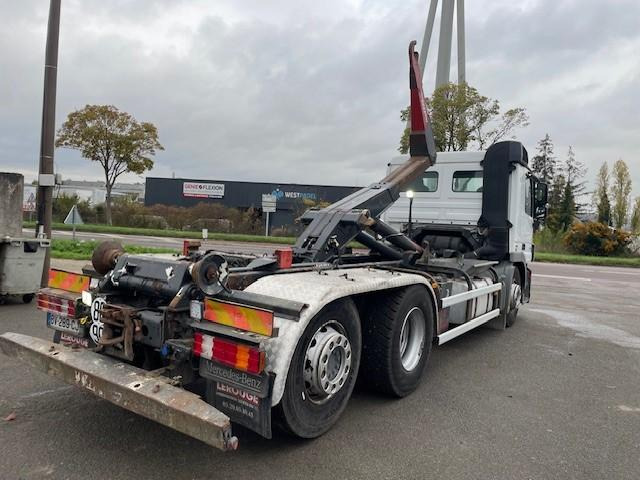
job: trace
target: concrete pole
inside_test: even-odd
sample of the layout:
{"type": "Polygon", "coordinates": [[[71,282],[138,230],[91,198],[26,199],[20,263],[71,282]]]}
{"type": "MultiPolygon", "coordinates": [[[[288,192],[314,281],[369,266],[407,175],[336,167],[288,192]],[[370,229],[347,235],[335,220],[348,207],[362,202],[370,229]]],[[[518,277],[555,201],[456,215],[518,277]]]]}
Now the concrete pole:
{"type": "Polygon", "coordinates": [[[442,5],[442,10],[439,40],[439,45],[436,76],[436,88],[449,82],[450,78],[451,51],[452,47],[453,20],[454,6],[454,0],[443,0],[442,5]]]}
{"type": "Polygon", "coordinates": [[[438,4],[438,0],[431,0],[430,5],[429,11],[421,48],[419,52],[419,65],[421,70],[421,74],[424,76],[425,67],[431,39],[438,4]]]}
{"type": "Polygon", "coordinates": [[[458,84],[466,83],[466,61],[465,38],[464,2],[464,0],[457,0],[456,11],[457,9],[457,41],[458,63],[458,84]]]}
{"type": "MultiPolygon", "coordinates": [[[[54,161],[55,121],[56,93],[58,52],[61,0],[50,0],[50,6],[47,33],[45,60],[44,85],[39,168],[37,204],[37,219],[36,234],[37,236],[41,227],[47,238],[51,238],[52,208],[52,196],[54,184],[54,161]]],[[[46,286],[48,282],[48,274],[50,263],[50,249],[46,249],[44,265],[41,282],[42,286],[46,286]]]]}

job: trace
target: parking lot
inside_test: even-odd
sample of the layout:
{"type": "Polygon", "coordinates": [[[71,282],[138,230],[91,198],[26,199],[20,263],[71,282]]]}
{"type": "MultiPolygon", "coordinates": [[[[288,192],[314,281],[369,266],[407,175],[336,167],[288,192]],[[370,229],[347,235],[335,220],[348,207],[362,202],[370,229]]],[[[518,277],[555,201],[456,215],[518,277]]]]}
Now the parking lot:
{"type": "MultiPolygon", "coordinates": [[[[0,355],[0,419],[15,413],[14,421],[0,420],[0,478],[138,479],[155,478],[197,479],[214,478],[335,478],[548,479],[638,479],[640,472],[640,270],[534,263],[534,284],[531,304],[521,310],[517,324],[504,332],[480,328],[435,350],[420,388],[406,399],[394,400],[358,388],[339,423],[324,436],[314,441],[295,440],[277,432],[271,441],[240,428],[234,429],[241,443],[238,451],[226,454],[23,366],[0,355]]],[[[43,315],[32,305],[12,303],[0,306],[0,331],[11,331],[49,338],[43,315]]]]}

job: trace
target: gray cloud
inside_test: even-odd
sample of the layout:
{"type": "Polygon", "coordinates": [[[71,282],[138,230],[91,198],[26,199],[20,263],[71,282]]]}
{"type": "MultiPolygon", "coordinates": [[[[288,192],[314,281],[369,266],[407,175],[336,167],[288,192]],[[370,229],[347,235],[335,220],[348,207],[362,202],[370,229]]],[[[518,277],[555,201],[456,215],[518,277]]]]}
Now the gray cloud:
{"type": "MultiPolygon", "coordinates": [[[[365,0],[310,2],[271,1],[215,2],[87,1],[63,1],[57,120],[59,126],[68,112],[89,103],[109,103],[157,125],[166,150],[158,155],[152,175],[212,178],[347,184],[362,184],[377,180],[395,151],[402,126],[397,115],[408,99],[406,53],[408,41],[422,36],[427,3],[365,0]]],[[[556,142],[556,152],[562,157],[570,144],[589,168],[591,179],[602,161],[625,158],[633,171],[635,190],[640,192],[640,166],[636,158],[640,71],[636,56],[640,48],[640,5],[633,1],[599,2],[557,1],[499,2],[467,2],[468,80],[484,94],[500,99],[504,106],[526,105],[531,115],[531,126],[519,135],[533,154],[537,140],[548,132],[556,142]]],[[[3,2],[4,21],[0,27],[0,164],[3,169],[23,171],[31,179],[37,168],[47,1],[3,2]]],[[[99,178],[100,171],[73,152],[57,150],[56,169],[69,178],[99,178]]],[[[426,89],[432,88],[435,48],[429,57],[426,89]]]]}

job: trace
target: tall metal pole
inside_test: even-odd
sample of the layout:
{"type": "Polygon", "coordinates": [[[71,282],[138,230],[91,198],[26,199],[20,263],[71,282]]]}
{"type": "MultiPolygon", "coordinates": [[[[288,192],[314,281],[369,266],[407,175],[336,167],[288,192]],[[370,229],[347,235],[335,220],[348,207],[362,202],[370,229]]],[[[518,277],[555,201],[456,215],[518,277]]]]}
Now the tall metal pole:
{"type": "Polygon", "coordinates": [[[466,83],[466,62],[465,39],[465,31],[464,8],[464,0],[457,0],[456,10],[457,16],[457,46],[458,58],[457,56],[458,64],[458,84],[466,83]]]}
{"type": "MultiPolygon", "coordinates": [[[[42,231],[47,238],[51,238],[52,209],[52,192],[55,184],[54,173],[54,163],[55,115],[59,31],[61,0],[51,0],[50,5],[47,33],[45,61],[43,102],[38,183],[37,208],[37,217],[36,236],[42,231]]],[[[48,280],[48,274],[50,263],[49,248],[46,252],[41,284],[46,287],[48,280]]]]}
{"type": "Polygon", "coordinates": [[[268,212],[266,212],[265,233],[265,237],[268,236],[269,236],[269,227],[270,213],[268,212]]]}
{"type": "Polygon", "coordinates": [[[442,5],[442,10],[440,28],[436,77],[436,88],[444,84],[449,83],[450,77],[450,70],[453,26],[454,0],[443,0],[442,5]]]}

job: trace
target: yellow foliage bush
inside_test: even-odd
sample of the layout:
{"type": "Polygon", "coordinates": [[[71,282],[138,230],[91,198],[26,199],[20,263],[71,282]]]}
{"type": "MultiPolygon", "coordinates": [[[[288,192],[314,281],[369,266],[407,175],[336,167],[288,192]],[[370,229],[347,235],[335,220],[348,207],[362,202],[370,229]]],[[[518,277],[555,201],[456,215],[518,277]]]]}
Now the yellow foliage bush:
{"type": "Polygon", "coordinates": [[[628,232],[618,229],[614,229],[602,223],[596,222],[575,222],[563,237],[563,242],[570,251],[576,254],[598,256],[616,256],[628,253],[627,248],[632,240],[632,235],[628,232]]]}

